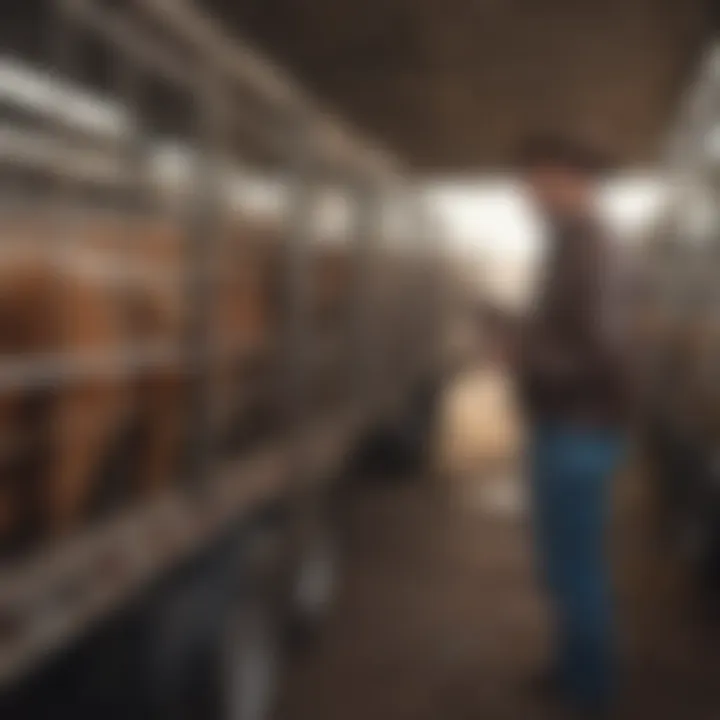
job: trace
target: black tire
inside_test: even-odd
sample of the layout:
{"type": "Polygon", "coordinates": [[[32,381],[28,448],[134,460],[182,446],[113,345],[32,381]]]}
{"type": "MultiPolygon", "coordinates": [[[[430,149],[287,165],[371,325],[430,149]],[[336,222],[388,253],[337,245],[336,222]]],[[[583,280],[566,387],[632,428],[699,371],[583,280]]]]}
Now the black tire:
{"type": "Polygon", "coordinates": [[[268,720],[274,711],[282,663],[280,626],[276,612],[261,588],[247,586],[236,598],[227,611],[215,644],[210,665],[216,674],[210,686],[214,692],[208,703],[209,713],[202,716],[226,720],[268,720]]]}
{"type": "Polygon", "coordinates": [[[277,555],[272,546],[272,533],[255,528],[225,543],[169,592],[151,618],[152,638],[150,673],[152,716],[161,720],[181,720],[201,717],[205,720],[265,720],[271,716],[281,669],[281,620],[273,580],[277,570],[277,555]]]}
{"type": "Polygon", "coordinates": [[[147,691],[152,717],[158,720],[193,718],[207,695],[205,670],[211,639],[217,634],[219,618],[224,615],[230,594],[226,569],[214,558],[207,558],[195,567],[186,571],[169,586],[154,602],[145,621],[148,648],[147,691]]]}
{"type": "Polygon", "coordinates": [[[292,537],[291,562],[286,605],[287,609],[286,620],[287,636],[294,648],[305,647],[318,639],[330,615],[337,597],[341,567],[341,555],[336,524],[336,508],[332,500],[332,494],[315,499],[311,507],[305,510],[292,537]]]}
{"type": "Polygon", "coordinates": [[[242,555],[242,572],[232,590],[210,649],[209,667],[211,675],[207,684],[211,692],[204,717],[220,720],[267,720],[273,712],[283,667],[283,629],[282,578],[284,573],[285,545],[281,526],[273,519],[265,518],[245,537],[242,555]]]}

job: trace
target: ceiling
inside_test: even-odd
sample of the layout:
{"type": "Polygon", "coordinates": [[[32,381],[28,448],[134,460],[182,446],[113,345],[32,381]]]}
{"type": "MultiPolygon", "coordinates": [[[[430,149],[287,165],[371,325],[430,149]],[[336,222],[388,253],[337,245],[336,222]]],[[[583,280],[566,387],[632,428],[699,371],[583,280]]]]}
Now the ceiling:
{"type": "MultiPolygon", "coordinates": [[[[195,0],[233,31],[238,31],[286,68],[328,106],[364,132],[400,154],[412,166],[428,172],[476,172],[506,165],[519,138],[535,129],[567,129],[595,136],[627,164],[645,164],[655,158],[680,95],[717,23],[719,0],[195,0]]],[[[41,58],[47,49],[49,0],[3,0],[0,47],[41,58]]],[[[100,61],[86,62],[86,69],[102,75],[100,61]]]]}
{"type": "Polygon", "coordinates": [[[709,37],[715,3],[708,0],[363,0],[205,0],[203,4],[284,65],[332,108],[399,153],[414,166],[432,172],[471,172],[505,165],[517,140],[532,129],[568,129],[595,136],[628,165],[653,161],[681,91],[709,37]]]}

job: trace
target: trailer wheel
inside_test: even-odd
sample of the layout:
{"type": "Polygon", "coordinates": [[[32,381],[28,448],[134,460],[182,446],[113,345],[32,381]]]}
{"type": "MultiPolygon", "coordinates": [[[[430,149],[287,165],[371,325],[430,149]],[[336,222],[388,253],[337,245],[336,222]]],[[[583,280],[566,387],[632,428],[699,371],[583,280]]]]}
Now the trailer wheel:
{"type": "Polygon", "coordinates": [[[143,624],[146,637],[148,664],[144,672],[151,717],[160,719],[165,718],[190,719],[197,710],[203,691],[204,680],[203,675],[209,638],[214,634],[214,626],[224,604],[224,594],[214,587],[218,575],[205,566],[178,579],[157,598],[143,624]]]}
{"type": "Polygon", "coordinates": [[[281,667],[281,643],[282,615],[277,599],[276,580],[279,563],[274,529],[261,527],[244,532],[216,549],[196,569],[170,590],[151,617],[148,627],[153,649],[150,678],[154,717],[179,719],[200,717],[210,720],[265,720],[270,717],[281,667]]]}
{"type": "Polygon", "coordinates": [[[211,702],[211,716],[220,720],[267,720],[272,714],[276,698],[281,661],[279,622],[275,609],[262,592],[248,588],[229,609],[220,630],[214,650],[215,668],[214,698],[211,702]]]}
{"type": "Polygon", "coordinates": [[[208,683],[211,695],[208,705],[209,713],[203,716],[223,720],[267,720],[273,712],[283,666],[283,634],[282,583],[284,556],[283,536],[277,523],[270,517],[260,522],[245,541],[243,549],[243,571],[238,583],[234,586],[211,646],[209,667],[212,674],[208,683]]]}
{"type": "Polygon", "coordinates": [[[326,508],[317,511],[320,516],[314,518],[311,525],[301,537],[291,572],[287,625],[290,642],[295,647],[310,644],[319,636],[335,602],[339,580],[340,555],[332,518],[326,508]]]}

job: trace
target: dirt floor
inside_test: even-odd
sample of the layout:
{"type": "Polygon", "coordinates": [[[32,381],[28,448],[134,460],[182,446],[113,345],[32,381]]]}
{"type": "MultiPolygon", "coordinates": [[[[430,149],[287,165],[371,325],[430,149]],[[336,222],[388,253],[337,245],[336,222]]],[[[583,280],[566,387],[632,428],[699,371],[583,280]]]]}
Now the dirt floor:
{"type": "MultiPolygon", "coordinates": [[[[448,398],[438,452],[438,466],[432,476],[385,483],[373,482],[349,491],[344,527],[345,575],[338,604],[317,647],[293,660],[278,712],[279,720],[441,720],[557,718],[554,710],[542,708],[523,689],[526,678],[544,662],[547,642],[544,608],[534,588],[522,498],[522,473],[517,462],[517,439],[501,388],[488,392],[487,379],[474,374],[462,380],[448,398]],[[503,437],[493,430],[487,442],[489,423],[503,423],[509,424],[503,437]]],[[[656,542],[648,491],[633,472],[620,479],[614,535],[614,550],[627,688],[621,717],[690,720],[708,720],[720,717],[720,634],[709,621],[707,611],[668,554],[656,542]]]]}

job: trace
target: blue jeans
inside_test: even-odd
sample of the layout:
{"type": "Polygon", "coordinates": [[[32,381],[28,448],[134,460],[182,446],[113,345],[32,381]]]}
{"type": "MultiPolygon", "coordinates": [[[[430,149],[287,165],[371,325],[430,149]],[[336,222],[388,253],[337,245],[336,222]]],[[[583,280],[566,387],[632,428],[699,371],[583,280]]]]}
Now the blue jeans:
{"type": "Polygon", "coordinates": [[[614,691],[615,669],[612,610],[608,561],[606,554],[606,529],[608,522],[612,477],[622,457],[623,441],[619,435],[608,431],[558,426],[542,426],[534,429],[531,436],[530,459],[533,521],[540,573],[550,601],[556,627],[557,667],[563,688],[577,702],[588,708],[601,709],[610,703],[614,691]]]}

